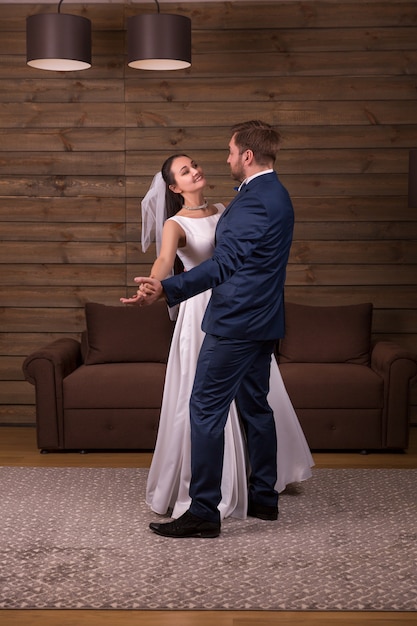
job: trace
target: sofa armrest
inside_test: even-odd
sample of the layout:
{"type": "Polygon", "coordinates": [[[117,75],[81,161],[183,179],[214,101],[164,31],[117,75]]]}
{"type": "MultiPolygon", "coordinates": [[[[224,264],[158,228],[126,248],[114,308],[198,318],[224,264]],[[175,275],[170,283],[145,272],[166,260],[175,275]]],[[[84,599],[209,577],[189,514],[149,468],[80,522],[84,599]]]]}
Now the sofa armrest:
{"type": "Polygon", "coordinates": [[[409,421],[408,417],[410,389],[411,384],[416,380],[417,372],[417,355],[390,341],[380,341],[374,345],[371,356],[371,368],[384,379],[384,413],[383,417],[385,425],[386,447],[391,448],[405,449],[408,444],[409,421]]]}
{"type": "Polygon", "coordinates": [[[40,372],[40,364],[44,359],[53,366],[57,371],[62,379],[64,378],[81,365],[82,361],[81,356],[81,345],[77,340],[69,338],[61,338],[30,354],[25,360],[23,364],[23,372],[27,381],[35,385],[40,372]]]}
{"type": "Polygon", "coordinates": [[[61,338],[34,352],[25,359],[22,369],[26,380],[35,385],[36,399],[36,414],[38,447],[46,449],[59,449],[63,447],[63,379],[82,364],[81,351],[81,345],[77,340],[69,338],[61,338]]]}
{"type": "Polygon", "coordinates": [[[388,374],[391,367],[398,359],[404,359],[409,362],[410,372],[410,379],[417,374],[417,355],[407,350],[395,343],[390,341],[378,341],[373,347],[371,355],[371,365],[372,369],[382,376],[388,374]]]}

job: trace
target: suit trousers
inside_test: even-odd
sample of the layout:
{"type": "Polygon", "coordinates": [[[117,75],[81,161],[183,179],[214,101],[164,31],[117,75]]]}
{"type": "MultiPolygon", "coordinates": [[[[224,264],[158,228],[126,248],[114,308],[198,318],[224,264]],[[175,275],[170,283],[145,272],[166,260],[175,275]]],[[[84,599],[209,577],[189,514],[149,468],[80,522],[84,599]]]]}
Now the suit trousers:
{"type": "Polygon", "coordinates": [[[271,357],[275,342],[234,339],[210,335],[206,335],[200,351],[192,394],[190,400],[191,440],[191,473],[190,492],[191,500],[190,511],[201,518],[214,522],[220,522],[218,506],[221,500],[221,485],[224,449],[224,430],[231,402],[235,399],[246,435],[250,467],[249,486],[249,498],[256,503],[268,506],[277,506],[278,494],[275,489],[277,477],[277,443],[274,416],[267,400],[269,384],[271,357]]]}

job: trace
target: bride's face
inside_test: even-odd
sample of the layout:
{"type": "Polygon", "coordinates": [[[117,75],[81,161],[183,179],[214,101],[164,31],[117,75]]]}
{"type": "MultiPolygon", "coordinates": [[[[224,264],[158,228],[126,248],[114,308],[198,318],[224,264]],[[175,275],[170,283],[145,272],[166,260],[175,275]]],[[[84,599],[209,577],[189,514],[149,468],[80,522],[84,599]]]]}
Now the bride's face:
{"type": "Polygon", "coordinates": [[[206,184],[206,180],[202,168],[193,160],[188,157],[180,156],[174,160],[171,167],[171,172],[175,181],[175,185],[170,185],[170,189],[176,193],[191,193],[202,190],[206,184]]]}

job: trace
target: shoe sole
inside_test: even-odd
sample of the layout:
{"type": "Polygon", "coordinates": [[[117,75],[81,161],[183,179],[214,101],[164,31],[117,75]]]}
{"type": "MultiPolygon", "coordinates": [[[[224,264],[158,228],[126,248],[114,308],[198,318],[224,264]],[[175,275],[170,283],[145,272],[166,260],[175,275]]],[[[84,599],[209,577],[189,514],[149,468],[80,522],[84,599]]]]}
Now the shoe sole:
{"type": "Polygon", "coordinates": [[[278,519],[279,513],[278,511],[272,512],[271,513],[267,512],[258,511],[249,509],[247,512],[248,517],[251,517],[260,519],[266,521],[275,521],[278,519]]]}
{"type": "Polygon", "coordinates": [[[251,517],[263,520],[264,521],[275,521],[278,519],[278,515],[276,516],[268,516],[260,514],[261,515],[249,514],[248,512],[248,516],[251,517]]]}
{"type": "Polygon", "coordinates": [[[164,537],[173,538],[215,538],[219,536],[221,532],[215,531],[202,531],[191,534],[178,535],[172,534],[168,534],[161,532],[157,530],[151,529],[154,533],[164,537]]]}

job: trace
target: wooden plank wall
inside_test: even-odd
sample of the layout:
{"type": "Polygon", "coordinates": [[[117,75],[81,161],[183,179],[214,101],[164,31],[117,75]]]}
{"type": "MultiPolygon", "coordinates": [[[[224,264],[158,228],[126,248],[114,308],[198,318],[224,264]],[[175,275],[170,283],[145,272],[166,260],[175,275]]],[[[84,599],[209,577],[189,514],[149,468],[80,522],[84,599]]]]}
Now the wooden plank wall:
{"type": "MultiPolygon", "coordinates": [[[[151,11],[150,5],[97,4],[69,5],[65,11],[90,17],[93,29],[93,67],[86,71],[70,74],[35,70],[25,65],[25,17],[30,14],[55,10],[51,5],[0,5],[0,209],[1,239],[0,424],[34,423],[34,389],[22,377],[21,366],[26,354],[59,336],[77,336],[84,325],[83,305],[88,300],[117,305],[120,296],[131,292],[132,277],[148,272],[155,250],[143,255],[140,249],[140,202],[161,162],[172,152],[185,151],[202,163],[210,181],[209,199],[229,201],[234,192],[226,160],[230,124],[243,119],[261,118],[280,127],[284,143],[277,168],[295,203],[296,225],[287,282],[287,300],[320,305],[374,302],[374,338],[392,339],[417,352],[417,210],[407,207],[408,149],[417,147],[417,5],[415,0],[277,1],[261,2],[161,5],[161,11],[190,15],[193,27],[193,64],[190,70],[163,73],[132,70],[125,63],[125,19],[134,13],[151,11]]],[[[417,390],[413,388],[413,421],[417,422],[417,390]]]]}

